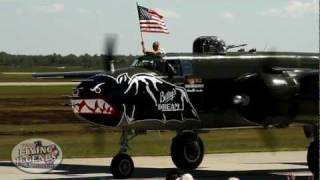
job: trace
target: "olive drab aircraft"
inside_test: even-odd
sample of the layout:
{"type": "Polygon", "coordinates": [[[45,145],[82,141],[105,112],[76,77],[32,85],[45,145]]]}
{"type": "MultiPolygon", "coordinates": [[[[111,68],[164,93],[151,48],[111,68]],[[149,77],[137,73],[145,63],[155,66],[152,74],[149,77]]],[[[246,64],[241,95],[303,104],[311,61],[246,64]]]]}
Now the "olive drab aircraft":
{"type": "Polygon", "coordinates": [[[126,178],[131,176],[134,170],[134,162],[127,153],[129,140],[139,132],[149,130],[169,130],[176,131],[177,135],[172,139],[171,150],[172,161],[179,169],[190,170],[197,168],[202,161],[204,154],[204,145],[198,134],[204,129],[232,126],[238,126],[246,124],[266,126],[285,127],[292,123],[305,123],[305,134],[309,134],[314,140],[308,148],[307,162],[310,170],[317,175],[319,171],[318,123],[319,81],[319,53],[271,52],[259,52],[254,49],[246,51],[242,49],[230,51],[230,49],[242,47],[246,45],[226,45],[223,40],[215,36],[200,36],[193,42],[193,53],[168,53],[160,56],[146,55],[141,56],[134,60],[130,67],[115,70],[112,65],[115,37],[107,38],[104,59],[105,69],[97,71],[34,73],[33,78],[66,78],[81,79],[70,98],[73,111],[79,118],[99,125],[117,127],[121,130],[120,147],[119,153],[112,160],[110,169],[115,178],[126,178]]]}

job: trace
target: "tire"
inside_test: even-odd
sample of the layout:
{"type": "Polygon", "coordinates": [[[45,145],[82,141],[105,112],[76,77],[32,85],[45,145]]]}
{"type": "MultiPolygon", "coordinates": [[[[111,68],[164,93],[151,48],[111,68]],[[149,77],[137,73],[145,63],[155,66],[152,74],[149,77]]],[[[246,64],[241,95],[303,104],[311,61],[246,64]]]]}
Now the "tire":
{"type": "Polygon", "coordinates": [[[171,146],[171,157],[173,162],[176,166],[177,167],[184,170],[191,170],[197,168],[201,163],[203,159],[204,153],[204,148],[202,140],[198,136],[193,133],[184,133],[181,135],[179,135],[174,138],[173,138],[171,146]]]}
{"type": "Polygon", "coordinates": [[[307,163],[310,171],[317,177],[319,176],[319,144],[315,141],[314,141],[309,145],[307,155],[307,163]]]}
{"type": "Polygon", "coordinates": [[[111,168],[111,173],[112,173],[114,178],[127,178],[131,177],[132,174],[134,170],[134,164],[132,159],[129,155],[122,153],[118,154],[112,159],[110,170],[111,168]]]}

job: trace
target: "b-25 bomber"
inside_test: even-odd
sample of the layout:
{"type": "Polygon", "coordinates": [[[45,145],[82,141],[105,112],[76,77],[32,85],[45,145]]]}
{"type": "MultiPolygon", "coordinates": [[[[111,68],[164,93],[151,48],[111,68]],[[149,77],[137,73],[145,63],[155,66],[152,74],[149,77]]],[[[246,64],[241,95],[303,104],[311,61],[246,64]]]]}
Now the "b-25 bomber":
{"type": "Polygon", "coordinates": [[[113,69],[113,39],[108,39],[104,61],[106,65],[105,70],[55,73],[36,73],[32,75],[36,78],[53,78],[57,77],[78,79],[82,79],[70,98],[73,111],[79,118],[99,125],[117,127],[121,129],[120,148],[119,152],[113,159],[111,165],[111,171],[115,178],[126,178],[132,175],[134,168],[133,160],[127,153],[129,139],[139,132],[149,130],[169,130],[176,131],[177,135],[172,139],[171,150],[171,156],[174,163],[178,168],[189,170],[197,168],[202,161],[204,154],[204,145],[198,134],[203,129],[231,126],[252,125],[286,127],[292,123],[302,123],[311,128],[304,128],[313,135],[314,141],[309,145],[307,161],[310,170],[317,175],[319,167],[318,119],[319,85],[319,53],[271,52],[259,52],[253,49],[246,52],[242,49],[236,52],[229,52],[228,49],[242,47],[246,45],[232,45],[226,46],[222,40],[214,36],[201,36],[194,41],[192,53],[169,53],[158,56],[144,55],[136,58],[130,67],[119,69],[113,69]]]}

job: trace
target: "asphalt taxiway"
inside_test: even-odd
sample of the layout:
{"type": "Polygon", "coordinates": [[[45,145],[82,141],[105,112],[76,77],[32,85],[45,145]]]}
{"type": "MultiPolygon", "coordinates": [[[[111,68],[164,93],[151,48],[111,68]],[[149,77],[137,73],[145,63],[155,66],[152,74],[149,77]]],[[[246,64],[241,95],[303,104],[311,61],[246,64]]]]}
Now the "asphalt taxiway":
{"type": "MultiPolygon", "coordinates": [[[[190,172],[196,179],[203,179],[226,180],[231,177],[235,177],[241,180],[257,180],[255,179],[264,180],[287,180],[289,177],[298,180],[304,180],[311,179],[312,174],[308,170],[306,162],[306,151],[295,151],[293,152],[262,152],[240,153],[206,154],[202,163],[198,169],[190,172]]],[[[111,158],[77,158],[75,159],[64,159],[61,165],[60,165],[54,170],[46,174],[29,174],[19,170],[9,161],[0,161],[0,179],[101,179],[112,179],[112,175],[110,173],[110,166],[111,158]]],[[[170,156],[144,156],[142,157],[133,157],[136,168],[132,179],[165,179],[166,173],[175,167],[171,160],[170,156]]]]}

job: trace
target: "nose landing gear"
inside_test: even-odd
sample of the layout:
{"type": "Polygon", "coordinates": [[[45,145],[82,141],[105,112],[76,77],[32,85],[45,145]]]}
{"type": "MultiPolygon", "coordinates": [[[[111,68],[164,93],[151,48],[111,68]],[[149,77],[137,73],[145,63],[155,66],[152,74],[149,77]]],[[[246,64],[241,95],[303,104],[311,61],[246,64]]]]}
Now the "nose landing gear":
{"type": "Polygon", "coordinates": [[[128,141],[134,137],[135,137],[135,134],[129,134],[128,131],[124,130],[122,130],[120,141],[121,147],[119,153],[112,159],[110,169],[112,174],[114,178],[129,178],[133,174],[134,168],[134,164],[132,159],[127,153],[128,148],[129,150],[128,141]]]}
{"type": "Polygon", "coordinates": [[[132,159],[128,154],[124,153],[119,153],[112,159],[111,166],[111,171],[113,175],[114,178],[129,178],[132,174],[134,170],[134,164],[132,159]]]}

